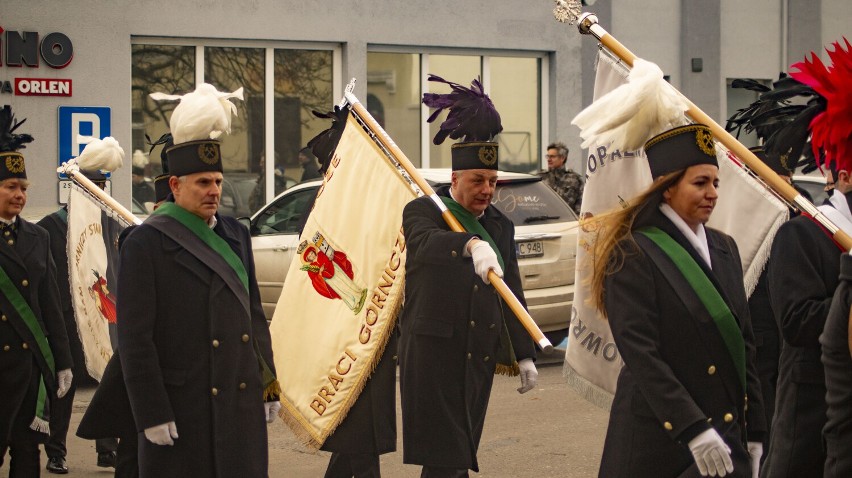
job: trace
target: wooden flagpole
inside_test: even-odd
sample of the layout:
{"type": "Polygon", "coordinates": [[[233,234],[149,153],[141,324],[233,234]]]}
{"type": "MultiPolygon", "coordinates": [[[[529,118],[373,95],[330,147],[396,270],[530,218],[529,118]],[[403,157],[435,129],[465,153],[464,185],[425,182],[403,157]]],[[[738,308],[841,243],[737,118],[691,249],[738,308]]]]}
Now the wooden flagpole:
{"type": "Polygon", "coordinates": [[[57,169],[57,172],[66,174],[75,182],[87,190],[87,192],[96,198],[111,209],[125,221],[129,224],[133,224],[137,225],[142,224],[142,221],[134,215],[123,206],[105,192],[93,182],[80,172],[79,168],[75,162],[70,163],[65,163],[57,169]]]}
{"type": "MultiPolygon", "coordinates": [[[[465,232],[464,228],[447,208],[428,183],[421,177],[416,168],[385,131],[375,120],[349,89],[345,93],[345,100],[375,135],[376,139],[390,152],[424,194],[429,196],[440,210],[443,218],[454,232],[465,232]]],[[[511,290],[492,269],[488,274],[490,282],[517,317],[527,331],[544,353],[551,353],[553,349],[552,345],[511,290]]]]}
{"type": "MultiPolygon", "coordinates": [[[[852,238],[833,223],[807,199],[800,194],[789,184],[781,178],[758,158],[746,147],[682,94],[678,91],[688,104],[687,114],[695,121],[709,127],[714,137],[741,160],[776,192],[789,202],[815,219],[833,235],[834,240],[848,251],[852,248],[852,238]]],[[[598,18],[592,13],[584,13],[579,17],[578,26],[580,33],[593,35],[597,39],[608,49],[632,68],[634,61],[637,57],[628,49],[598,24],[598,18]]]]}

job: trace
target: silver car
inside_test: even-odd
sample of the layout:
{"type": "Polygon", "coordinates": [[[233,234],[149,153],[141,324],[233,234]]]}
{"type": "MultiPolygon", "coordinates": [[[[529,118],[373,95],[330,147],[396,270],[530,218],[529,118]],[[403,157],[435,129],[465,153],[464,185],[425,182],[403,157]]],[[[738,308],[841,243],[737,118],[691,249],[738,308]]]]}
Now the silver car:
{"type": "MultiPolygon", "coordinates": [[[[573,300],[578,219],[568,205],[536,176],[509,172],[500,172],[492,203],[515,224],[515,236],[519,265],[525,297],[531,316],[554,344],[561,342],[567,332],[573,300]]],[[[298,230],[310,208],[322,180],[315,180],[296,185],[280,194],[251,217],[250,228],[257,275],[262,302],[267,319],[271,319],[298,242],[298,230]]],[[[451,171],[447,169],[423,169],[418,172],[435,188],[450,184],[451,171]]]]}

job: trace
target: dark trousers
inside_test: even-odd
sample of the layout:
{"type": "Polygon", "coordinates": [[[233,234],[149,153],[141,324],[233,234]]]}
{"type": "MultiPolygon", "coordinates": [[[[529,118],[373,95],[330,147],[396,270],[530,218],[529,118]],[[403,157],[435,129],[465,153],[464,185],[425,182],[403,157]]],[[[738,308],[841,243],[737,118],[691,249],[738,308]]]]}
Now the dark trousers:
{"type": "Polygon", "coordinates": [[[439,467],[435,467],[424,465],[421,474],[421,478],[469,478],[469,469],[460,469],[439,467]]]}
{"type": "Polygon", "coordinates": [[[0,446],[0,466],[2,466],[3,459],[8,448],[10,457],[9,478],[38,478],[40,474],[40,452],[39,445],[44,442],[45,435],[29,428],[35,416],[37,398],[40,381],[39,368],[33,363],[33,373],[26,396],[13,423],[9,443],[0,446]]]}
{"type": "Polygon", "coordinates": [[[333,452],[331,456],[324,478],[381,478],[379,456],[375,454],[365,453],[356,453],[350,454],[333,452]]]}
{"type": "MultiPolygon", "coordinates": [[[[45,452],[49,458],[60,457],[67,457],[66,441],[73,409],[73,401],[76,393],[77,385],[77,377],[76,374],[70,388],[66,395],[61,398],[54,397],[51,399],[50,408],[51,413],[50,418],[50,437],[45,445],[45,452]]],[[[100,439],[96,440],[96,449],[97,453],[104,453],[115,452],[117,449],[117,440],[113,438],[111,439],[100,439]]]]}
{"type": "Polygon", "coordinates": [[[138,449],[138,442],[137,435],[133,434],[127,437],[122,437],[118,443],[114,478],[139,478],[138,449]]]}

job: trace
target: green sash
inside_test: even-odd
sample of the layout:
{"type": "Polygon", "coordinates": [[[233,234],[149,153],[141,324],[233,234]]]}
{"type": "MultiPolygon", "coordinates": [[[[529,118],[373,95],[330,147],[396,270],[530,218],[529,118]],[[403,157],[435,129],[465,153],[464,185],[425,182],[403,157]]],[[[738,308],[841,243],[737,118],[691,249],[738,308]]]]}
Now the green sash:
{"type": "Polygon", "coordinates": [[[236,273],[247,292],[248,290],[248,276],[242,261],[226,242],[209,227],[201,218],[172,202],[164,202],[157,210],[153,212],[153,215],[166,215],[176,220],[183,225],[197,236],[213,250],[219,254],[236,273]]]}
{"type": "Polygon", "coordinates": [[[735,365],[741,384],[745,391],[746,385],[746,367],[744,338],[736,320],[721,295],[698,264],[690,254],[668,234],[656,227],[646,227],[637,231],[650,239],[669,257],[685,278],[711,316],[722,338],[735,365]]]}
{"type": "MultiPolygon", "coordinates": [[[[243,263],[227,242],[214,232],[201,218],[172,202],[165,202],[152,214],[167,216],[173,218],[192,232],[215,252],[219,254],[230,267],[235,271],[245,290],[249,295],[248,275],[243,263]]],[[[254,347],[262,378],[264,389],[264,400],[276,399],[281,393],[280,386],[270,367],[266,362],[261,353],[257,342],[255,339],[254,347]]]]}
{"type": "MultiPolygon", "coordinates": [[[[0,292],[5,296],[34,338],[39,350],[47,365],[51,376],[55,376],[55,361],[47,339],[32,310],[27,302],[13,283],[5,271],[0,266],[0,292]]],[[[43,375],[40,380],[36,406],[36,416],[30,427],[37,431],[49,434],[48,420],[45,409],[47,401],[47,391],[43,375]]]]}
{"type": "Polygon", "coordinates": [[[444,196],[440,196],[443,202],[465,229],[466,231],[477,235],[490,244],[498,259],[501,269],[505,268],[504,262],[501,254],[494,240],[482,225],[476,217],[461,205],[451,198],[444,196]]]}
{"type": "MultiPolygon", "coordinates": [[[[453,199],[445,196],[440,196],[443,202],[461,224],[466,231],[477,235],[488,243],[496,254],[500,267],[505,270],[504,262],[501,254],[494,240],[491,236],[475,216],[453,199]]],[[[517,361],[504,316],[504,322],[500,338],[501,346],[497,354],[497,364],[496,373],[507,375],[517,375],[519,372],[517,361]]]]}

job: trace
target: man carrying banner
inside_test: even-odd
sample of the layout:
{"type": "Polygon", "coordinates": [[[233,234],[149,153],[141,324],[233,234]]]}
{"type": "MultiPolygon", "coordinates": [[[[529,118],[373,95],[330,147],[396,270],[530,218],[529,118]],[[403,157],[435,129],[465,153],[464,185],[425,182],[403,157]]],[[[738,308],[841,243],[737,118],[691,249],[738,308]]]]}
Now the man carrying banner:
{"type": "Polygon", "coordinates": [[[145,434],[139,445],[139,465],[141,477],[231,476],[266,477],[268,472],[267,422],[273,421],[280,405],[277,401],[278,385],[274,375],[270,337],[259,297],[248,230],[233,218],[217,215],[223,178],[219,141],[210,139],[230,130],[230,115],[234,108],[227,98],[242,97],[242,90],[222,94],[209,84],[202,84],[192,93],[180,97],[155,94],[153,99],[182,100],[172,114],[170,126],[175,145],[168,149],[170,186],[175,201],[162,204],[149,219],[132,231],[122,244],[118,292],[118,333],[121,364],[137,429],[145,434]]]}
{"type": "Polygon", "coordinates": [[[403,229],[408,249],[405,302],[401,323],[400,356],[400,385],[402,402],[404,462],[423,465],[422,477],[467,477],[469,468],[478,472],[477,453],[495,372],[511,374],[519,368],[522,384],[518,391],[523,394],[535,387],[537,376],[534,345],[518,320],[503,305],[488,279],[490,269],[500,276],[522,303],[523,293],[515,249],[513,223],[490,204],[497,178],[497,145],[491,138],[502,130],[499,115],[477,79],[469,89],[430,74],[429,80],[448,84],[454,92],[446,95],[426,94],[423,100],[427,106],[439,108],[428,120],[432,122],[445,107],[451,111],[433,141],[439,145],[447,136],[464,139],[452,147],[452,185],[436,192],[469,233],[452,232],[430,197],[422,197],[409,203],[403,211],[403,229]]]}
{"type": "MultiPolygon", "coordinates": [[[[68,209],[66,204],[55,212],[45,217],[37,223],[49,232],[51,253],[57,268],[57,279],[64,321],[75,366],[73,374],[77,377],[65,397],[51,401],[50,439],[45,445],[45,451],[48,457],[46,468],[50,473],[65,474],[69,472],[66,462],[66,440],[71,418],[74,398],[79,381],[89,376],[72,303],[69,280],[67,247],[68,221],[68,209]]],[[[114,467],[117,444],[115,437],[96,440],[97,467],[114,467]]],[[[84,169],[86,148],[77,161],[81,168],[81,173],[103,190],[106,186],[106,177],[100,169],[84,169]]]]}
{"type": "Polygon", "coordinates": [[[0,348],[0,467],[9,448],[11,459],[9,477],[40,477],[39,445],[49,436],[48,394],[64,397],[71,385],[73,365],[56,283],[56,268],[50,254],[48,233],[41,227],[30,223],[19,216],[26,204],[28,183],[23,154],[17,152],[34,139],[30,135],[14,133],[23,122],[15,123],[10,106],[6,105],[0,112],[0,238],[0,348]]]}

